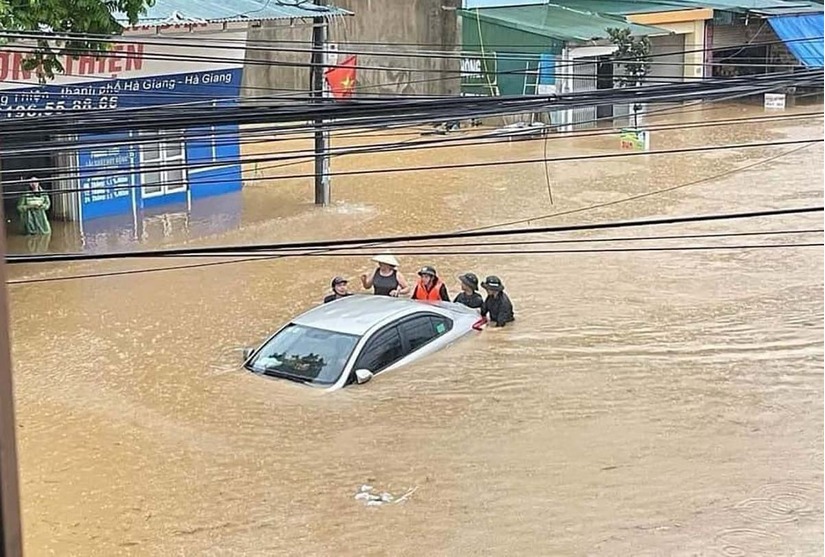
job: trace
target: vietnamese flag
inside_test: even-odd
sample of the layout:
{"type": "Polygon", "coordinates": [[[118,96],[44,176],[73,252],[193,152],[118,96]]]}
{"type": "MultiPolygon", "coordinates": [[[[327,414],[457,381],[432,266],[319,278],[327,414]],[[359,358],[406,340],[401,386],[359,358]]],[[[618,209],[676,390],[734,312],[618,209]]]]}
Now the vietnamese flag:
{"type": "Polygon", "coordinates": [[[330,88],[333,97],[338,98],[350,98],[353,94],[356,82],[356,55],[351,55],[339,64],[326,70],[325,76],[330,88]]]}

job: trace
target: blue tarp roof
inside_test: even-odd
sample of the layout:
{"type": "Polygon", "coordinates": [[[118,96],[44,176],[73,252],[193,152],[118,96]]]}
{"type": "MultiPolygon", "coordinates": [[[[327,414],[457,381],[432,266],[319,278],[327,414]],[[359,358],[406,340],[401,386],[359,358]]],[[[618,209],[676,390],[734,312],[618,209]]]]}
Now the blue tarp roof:
{"type": "Polygon", "coordinates": [[[825,42],[823,42],[823,27],[825,27],[825,21],[822,13],[787,15],[769,17],[769,21],[776,35],[783,41],[790,52],[804,65],[811,68],[823,68],[823,53],[825,42]]]}

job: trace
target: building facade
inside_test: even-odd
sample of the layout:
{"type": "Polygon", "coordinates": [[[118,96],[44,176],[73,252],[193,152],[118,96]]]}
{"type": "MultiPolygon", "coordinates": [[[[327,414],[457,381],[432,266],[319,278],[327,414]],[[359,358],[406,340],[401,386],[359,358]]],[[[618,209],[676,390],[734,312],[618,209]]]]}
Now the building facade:
{"type": "MultiPolygon", "coordinates": [[[[198,198],[240,190],[242,186],[237,124],[210,127],[100,135],[82,133],[54,135],[36,132],[13,143],[6,142],[0,155],[6,192],[32,174],[38,176],[54,194],[54,217],[80,222],[122,214],[133,214],[159,206],[189,205],[198,198]]],[[[24,70],[22,53],[0,52],[0,119],[26,118],[47,121],[52,115],[69,110],[108,111],[131,119],[144,107],[202,104],[206,106],[232,105],[239,100],[244,58],[245,29],[226,31],[221,26],[211,29],[206,25],[196,34],[151,34],[135,31],[115,40],[112,51],[105,57],[85,56],[61,59],[65,72],[43,86],[38,84],[36,76],[24,70]]]]}
{"type": "MultiPolygon", "coordinates": [[[[83,229],[105,228],[107,222],[133,219],[135,236],[140,236],[144,217],[155,217],[160,213],[189,214],[200,200],[239,192],[244,186],[238,124],[202,125],[192,124],[180,129],[145,130],[131,131],[143,108],[164,106],[173,116],[176,107],[217,107],[237,105],[241,101],[249,18],[233,12],[232,6],[196,5],[185,0],[158,0],[134,27],[111,39],[111,50],[103,54],[62,58],[64,72],[42,85],[35,74],[24,69],[25,53],[32,48],[24,43],[10,44],[0,50],[0,119],[31,123],[31,132],[5,134],[0,145],[0,166],[6,213],[14,214],[14,195],[26,188],[26,179],[35,175],[52,195],[51,217],[76,222],[83,229]],[[123,118],[129,131],[97,135],[78,130],[49,131],[48,121],[58,113],[79,109],[123,118]]],[[[318,10],[280,5],[259,10],[255,16],[261,19],[319,18],[318,10]]],[[[320,18],[345,13],[331,6],[320,11],[320,18]]]]}
{"type": "MultiPolygon", "coordinates": [[[[462,95],[514,95],[575,93],[615,87],[618,70],[612,54],[618,49],[609,39],[611,29],[629,29],[632,35],[648,37],[652,45],[653,68],[651,82],[682,81],[683,63],[672,59],[674,54],[683,55],[685,37],[677,39],[678,33],[667,28],[634,21],[624,15],[596,13],[591,6],[568,7],[556,4],[530,5],[461,10],[462,22],[462,95]],[[678,75],[671,75],[674,67],[678,69],[678,75]]],[[[565,131],[597,126],[601,122],[627,125],[629,108],[625,105],[585,106],[550,112],[547,116],[551,124],[565,131]]]]}
{"type": "MultiPolygon", "coordinates": [[[[460,5],[460,0],[336,0],[334,5],[355,15],[355,17],[331,17],[327,29],[328,41],[342,51],[358,51],[358,68],[355,96],[398,94],[413,95],[457,95],[459,91],[459,58],[454,55],[442,56],[441,52],[454,53],[460,43],[456,10],[460,5]],[[426,52],[434,52],[433,56],[421,55],[426,52]],[[402,56],[409,51],[412,56],[402,56]]],[[[306,63],[310,55],[306,50],[311,39],[311,27],[300,22],[270,21],[250,30],[249,58],[254,60],[287,62],[295,65],[260,65],[247,68],[244,84],[261,95],[268,91],[277,91],[287,95],[306,90],[310,78],[306,63]],[[256,49],[255,44],[264,44],[271,49],[256,49]]]]}

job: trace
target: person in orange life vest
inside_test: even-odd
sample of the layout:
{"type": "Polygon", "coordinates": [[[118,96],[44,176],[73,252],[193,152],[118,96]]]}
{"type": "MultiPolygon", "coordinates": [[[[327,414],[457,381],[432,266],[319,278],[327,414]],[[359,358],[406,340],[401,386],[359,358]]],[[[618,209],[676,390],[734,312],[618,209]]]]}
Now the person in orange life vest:
{"type": "Polygon", "coordinates": [[[412,300],[431,301],[450,301],[446,285],[437,277],[436,270],[430,266],[424,266],[418,273],[419,279],[413,291],[412,296],[412,300]]]}

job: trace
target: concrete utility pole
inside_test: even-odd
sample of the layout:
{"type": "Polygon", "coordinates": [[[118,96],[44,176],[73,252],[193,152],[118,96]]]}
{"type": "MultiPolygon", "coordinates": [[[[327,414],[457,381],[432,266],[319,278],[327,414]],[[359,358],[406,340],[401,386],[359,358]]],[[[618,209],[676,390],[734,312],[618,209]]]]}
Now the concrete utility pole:
{"type": "Polygon", "coordinates": [[[5,557],[22,557],[22,542],[15,429],[11,367],[10,341],[5,268],[6,243],[5,238],[5,222],[2,203],[0,206],[0,259],[0,556],[5,557]]]}
{"type": "MultiPolygon", "coordinates": [[[[314,146],[314,189],[315,205],[328,205],[330,201],[330,187],[327,148],[327,135],[324,131],[324,119],[315,119],[314,146]]],[[[313,17],[312,50],[310,74],[311,78],[311,94],[316,103],[322,104],[324,100],[325,83],[324,66],[326,54],[326,29],[327,21],[325,17],[313,17]]],[[[322,7],[326,6],[326,0],[314,0],[317,6],[322,7]]]]}

